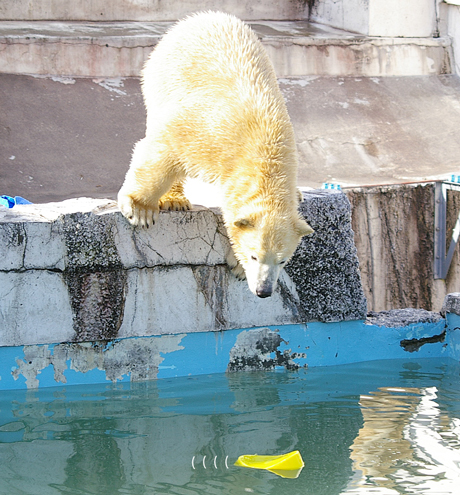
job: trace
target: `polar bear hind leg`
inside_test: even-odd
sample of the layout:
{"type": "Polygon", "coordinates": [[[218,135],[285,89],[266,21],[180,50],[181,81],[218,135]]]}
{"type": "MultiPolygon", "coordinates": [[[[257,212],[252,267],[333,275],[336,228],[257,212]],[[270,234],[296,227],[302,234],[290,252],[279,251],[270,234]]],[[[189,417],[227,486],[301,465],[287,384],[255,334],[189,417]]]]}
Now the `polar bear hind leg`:
{"type": "Polygon", "coordinates": [[[160,198],[159,203],[159,208],[163,210],[176,211],[185,211],[191,209],[191,205],[189,201],[184,194],[184,180],[176,180],[173,184],[170,190],[160,198]]]}

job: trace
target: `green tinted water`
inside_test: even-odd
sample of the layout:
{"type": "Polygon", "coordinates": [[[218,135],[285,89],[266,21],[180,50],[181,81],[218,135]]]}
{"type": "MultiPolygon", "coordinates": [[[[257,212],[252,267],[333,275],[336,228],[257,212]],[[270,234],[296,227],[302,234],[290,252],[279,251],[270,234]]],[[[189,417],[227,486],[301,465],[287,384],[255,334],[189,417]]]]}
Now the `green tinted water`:
{"type": "Polygon", "coordinates": [[[460,493],[460,368],[452,361],[431,359],[416,361],[384,361],[290,372],[242,373],[175,379],[129,385],[56,388],[32,392],[0,392],[0,495],[98,494],[187,495],[199,494],[330,495],[350,493],[407,494],[460,493]],[[283,479],[270,472],[232,466],[238,456],[244,454],[280,454],[299,449],[306,465],[297,479],[283,479]]]}

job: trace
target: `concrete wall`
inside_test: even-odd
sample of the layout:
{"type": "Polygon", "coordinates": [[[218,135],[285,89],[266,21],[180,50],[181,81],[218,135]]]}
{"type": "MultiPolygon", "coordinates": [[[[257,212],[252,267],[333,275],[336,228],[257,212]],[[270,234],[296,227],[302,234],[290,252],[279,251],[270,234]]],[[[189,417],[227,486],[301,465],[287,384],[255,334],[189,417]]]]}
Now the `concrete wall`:
{"type": "Polygon", "coordinates": [[[263,300],[251,295],[245,282],[237,281],[226,268],[225,255],[229,247],[221,217],[218,212],[202,208],[187,212],[163,212],[157,225],[149,230],[133,229],[108,200],[75,200],[53,205],[26,206],[0,210],[0,250],[3,254],[0,264],[0,346],[8,346],[68,342],[86,342],[128,337],[171,335],[313,321],[340,321],[366,318],[366,303],[362,290],[351,225],[350,205],[344,194],[316,192],[306,193],[302,211],[316,232],[304,240],[281,278],[277,292],[270,298],[263,300]]]}
{"type": "Polygon", "coordinates": [[[228,244],[219,211],[200,208],[187,212],[163,212],[156,226],[146,231],[131,228],[111,201],[81,199],[46,205],[17,206],[11,210],[0,208],[0,249],[3,254],[0,269],[0,389],[31,388],[68,384],[83,384],[149,379],[251,370],[297,369],[308,366],[323,366],[379,359],[441,357],[460,358],[460,348],[456,316],[459,298],[454,296],[445,301],[445,318],[437,312],[407,309],[367,314],[351,227],[350,204],[344,194],[331,191],[305,192],[301,212],[315,229],[315,234],[304,240],[283,274],[277,291],[272,298],[261,300],[250,294],[245,282],[236,281],[228,271],[224,259],[228,244]]]}
{"type": "Polygon", "coordinates": [[[435,0],[317,0],[312,10],[311,19],[320,22],[336,27],[370,36],[389,37],[431,37],[436,29],[436,13],[435,0]]]}
{"type": "Polygon", "coordinates": [[[454,59],[453,68],[453,72],[460,76],[460,2],[457,0],[449,0],[449,4],[446,6],[445,11],[447,19],[447,34],[451,37],[452,41],[453,59],[454,59]]]}
{"type": "Polygon", "coordinates": [[[445,319],[438,313],[421,310],[406,309],[371,314],[368,319],[325,323],[318,322],[229,330],[222,332],[195,332],[156,336],[123,338],[103,341],[0,347],[0,390],[46,387],[62,384],[82,384],[135,381],[241,371],[272,371],[276,369],[297,370],[308,367],[328,366],[384,359],[403,359],[437,357],[460,359],[459,317],[453,319],[448,311],[445,319]]]}
{"type": "Polygon", "coordinates": [[[242,2],[219,0],[191,0],[167,2],[159,0],[110,0],[80,0],[76,1],[60,0],[2,0],[0,7],[0,20],[62,20],[107,21],[128,20],[141,21],[153,21],[176,20],[195,12],[209,10],[218,10],[234,14],[245,20],[275,19],[279,20],[284,19],[292,20],[297,19],[305,19],[308,15],[308,3],[302,0],[284,1],[271,0],[242,2]]]}
{"type": "Polygon", "coordinates": [[[322,23],[338,28],[362,34],[367,34],[368,30],[369,8],[369,0],[316,0],[313,5],[310,15],[310,20],[322,23]]]}
{"type": "Polygon", "coordinates": [[[436,23],[435,0],[369,0],[368,36],[413,37],[431,37],[436,30],[436,23]]]}
{"type": "MultiPolygon", "coordinates": [[[[440,308],[446,295],[457,290],[460,284],[460,249],[457,245],[446,279],[434,279],[434,241],[435,231],[434,218],[435,204],[434,183],[370,187],[348,190],[347,194],[352,204],[353,216],[352,221],[364,289],[370,310],[375,311],[409,307],[436,310],[440,308]]],[[[455,224],[460,211],[460,191],[447,191],[447,236],[445,243],[449,246],[455,224]]]]}

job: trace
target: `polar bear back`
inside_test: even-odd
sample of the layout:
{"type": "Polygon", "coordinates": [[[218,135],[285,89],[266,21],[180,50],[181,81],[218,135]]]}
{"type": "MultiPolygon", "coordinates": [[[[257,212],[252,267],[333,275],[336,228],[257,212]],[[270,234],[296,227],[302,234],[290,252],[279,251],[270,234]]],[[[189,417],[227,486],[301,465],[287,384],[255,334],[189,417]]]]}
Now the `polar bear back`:
{"type": "MultiPolygon", "coordinates": [[[[160,93],[162,97],[179,91],[186,96],[191,93],[204,92],[215,99],[219,97],[219,90],[224,91],[234,91],[239,84],[267,84],[272,88],[277,86],[274,70],[266,52],[252,30],[245,24],[234,16],[218,12],[195,14],[174,25],[156,47],[146,64],[142,73],[144,84],[153,83],[166,89],[160,93]]],[[[144,96],[158,98],[150,90],[144,96]]]]}
{"type": "Polygon", "coordinates": [[[224,182],[227,176],[235,176],[236,161],[252,161],[263,147],[263,154],[267,151],[266,143],[282,143],[289,148],[289,159],[284,161],[284,166],[297,166],[294,135],[283,97],[279,89],[273,66],[265,50],[252,30],[244,23],[232,15],[215,12],[207,12],[188,17],[171,28],[153,51],[143,70],[142,86],[147,112],[147,136],[154,137],[177,158],[184,168],[184,175],[199,178],[209,182],[224,182]]]}

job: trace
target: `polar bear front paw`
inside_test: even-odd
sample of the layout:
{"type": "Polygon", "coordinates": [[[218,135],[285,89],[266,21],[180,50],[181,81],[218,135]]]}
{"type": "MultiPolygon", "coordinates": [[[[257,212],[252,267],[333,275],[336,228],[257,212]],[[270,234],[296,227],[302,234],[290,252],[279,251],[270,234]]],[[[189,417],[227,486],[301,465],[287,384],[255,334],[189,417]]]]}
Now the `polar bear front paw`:
{"type": "Polygon", "coordinates": [[[236,266],[232,267],[230,267],[230,269],[232,273],[237,279],[241,281],[246,279],[246,275],[244,269],[241,264],[238,263],[236,266]]]}
{"type": "Polygon", "coordinates": [[[236,258],[232,249],[230,249],[227,254],[226,257],[227,263],[231,272],[237,279],[241,281],[246,279],[246,276],[245,271],[243,267],[236,258]]]}
{"type": "Polygon", "coordinates": [[[142,205],[136,202],[129,196],[119,195],[118,200],[119,208],[121,212],[133,226],[139,226],[143,228],[149,228],[150,225],[154,225],[158,219],[159,209],[149,208],[142,205]]]}
{"type": "Polygon", "coordinates": [[[296,190],[297,197],[297,201],[300,203],[304,202],[302,201],[304,200],[302,191],[298,188],[296,190]]]}
{"type": "Polygon", "coordinates": [[[192,208],[191,204],[185,196],[164,195],[160,198],[159,203],[159,207],[161,210],[178,211],[186,211],[192,208]]]}

